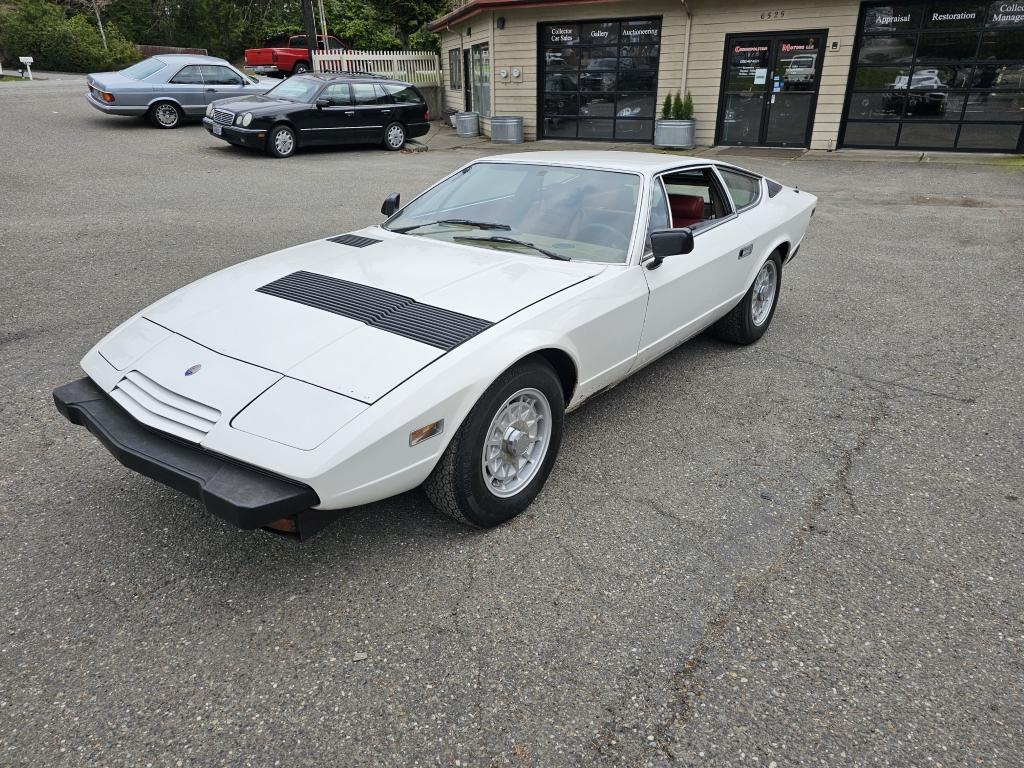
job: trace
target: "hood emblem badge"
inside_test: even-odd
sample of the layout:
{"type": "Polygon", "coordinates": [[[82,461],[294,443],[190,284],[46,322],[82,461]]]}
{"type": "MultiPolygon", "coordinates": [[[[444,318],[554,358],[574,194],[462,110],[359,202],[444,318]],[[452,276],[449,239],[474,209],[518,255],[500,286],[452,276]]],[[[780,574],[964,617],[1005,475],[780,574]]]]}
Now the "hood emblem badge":
{"type": "Polygon", "coordinates": [[[184,373],[185,377],[191,376],[199,372],[202,368],[201,364],[195,364],[188,368],[184,373]]]}

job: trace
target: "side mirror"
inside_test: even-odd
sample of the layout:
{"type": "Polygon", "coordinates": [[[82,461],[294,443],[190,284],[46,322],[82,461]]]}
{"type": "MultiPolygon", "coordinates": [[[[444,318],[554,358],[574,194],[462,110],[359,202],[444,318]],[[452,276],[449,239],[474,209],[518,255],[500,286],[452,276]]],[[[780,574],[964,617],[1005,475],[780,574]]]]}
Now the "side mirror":
{"type": "Polygon", "coordinates": [[[648,265],[648,269],[653,269],[658,267],[666,257],[691,253],[694,248],[693,234],[690,228],[660,230],[652,233],[651,237],[653,258],[648,265]]]}
{"type": "Polygon", "coordinates": [[[395,192],[386,197],[381,207],[381,213],[389,218],[400,209],[400,193],[395,192]]]}
{"type": "Polygon", "coordinates": [[[322,109],[325,107],[331,106],[331,100],[326,98],[318,98],[316,101],[316,105],[318,109],[322,109]]]}

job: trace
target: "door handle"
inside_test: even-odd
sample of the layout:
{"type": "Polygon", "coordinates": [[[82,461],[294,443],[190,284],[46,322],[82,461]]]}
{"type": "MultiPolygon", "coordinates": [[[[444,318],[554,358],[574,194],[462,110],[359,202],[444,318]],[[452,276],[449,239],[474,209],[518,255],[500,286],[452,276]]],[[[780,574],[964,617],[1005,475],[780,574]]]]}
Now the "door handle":
{"type": "Polygon", "coordinates": [[[345,114],[350,116],[355,114],[355,111],[353,110],[348,110],[350,111],[345,111],[345,114]]]}
{"type": "Polygon", "coordinates": [[[380,111],[383,114],[390,114],[392,110],[390,109],[385,109],[380,111]]]}
{"type": "Polygon", "coordinates": [[[216,89],[212,88],[208,88],[205,90],[209,93],[215,93],[216,91],[216,89]]]}
{"type": "Polygon", "coordinates": [[[748,256],[752,253],[753,248],[753,244],[748,244],[742,248],[739,252],[738,258],[742,259],[748,256]]]}

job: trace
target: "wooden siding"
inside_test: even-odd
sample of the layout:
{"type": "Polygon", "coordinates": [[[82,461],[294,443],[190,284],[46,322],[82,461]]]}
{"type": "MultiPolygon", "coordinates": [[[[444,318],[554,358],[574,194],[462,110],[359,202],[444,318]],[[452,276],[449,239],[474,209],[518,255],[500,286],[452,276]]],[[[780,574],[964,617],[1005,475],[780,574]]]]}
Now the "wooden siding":
{"type": "Polygon", "coordinates": [[[831,139],[834,148],[837,141],[851,56],[854,43],[859,4],[855,2],[840,2],[825,0],[790,0],[771,9],[784,11],[784,17],[763,20],[759,17],[770,6],[749,1],[729,2],[726,7],[711,0],[690,0],[694,24],[692,32],[687,86],[693,95],[697,124],[696,141],[701,145],[713,144],[719,102],[726,34],[753,32],[782,32],[809,29],[828,30],[828,42],[840,40],[839,51],[826,50],[824,60],[810,148],[826,149],[831,139]]]}
{"type": "MultiPolygon", "coordinates": [[[[522,115],[526,139],[537,138],[537,23],[662,16],[661,54],[658,81],[658,106],[666,95],[684,87],[684,59],[687,19],[681,2],[673,0],[618,0],[611,2],[514,9],[483,13],[441,32],[442,59],[446,86],[446,106],[462,110],[462,90],[449,88],[448,50],[461,46],[487,41],[491,46],[493,115],[522,115]],[[523,71],[520,81],[501,81],[497,72],[518,67],[523,71]],[[494,23],[499,16],[505,17],[505,29],[497,30],[494,23]]],[[[717,114],[726,34],[753,32],[780,32],[805,29],[826,29],[829,41],[840,40],[839,51],[826,51],[812,136],[811,148],[823,149],[837,141],[859,6],[854,0],[789,0],[771,10],[784,12],[784,16],[763,21],[760,16],[768,7],[750,0],[731,0],[725,5],[714,0],[689,0],[693,24],[685,83],[694,98],[698,145],[713,144],[717,114]]],[[[485,130],[489,135],[489,121],[483,121],[485,130]]]]}

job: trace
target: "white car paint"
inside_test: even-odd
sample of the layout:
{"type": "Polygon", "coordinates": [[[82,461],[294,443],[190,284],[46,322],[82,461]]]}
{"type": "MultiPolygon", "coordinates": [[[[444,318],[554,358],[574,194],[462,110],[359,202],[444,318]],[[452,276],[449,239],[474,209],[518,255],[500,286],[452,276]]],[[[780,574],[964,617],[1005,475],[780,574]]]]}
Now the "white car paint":
{"type": "Polygon", "coordinates": [[[191,423],[182,425],[137,405],[125,406],[139,421],[220,454],[311,486],[321,499],[320,509],[340,509],[379,500],[414,488],[426,479],[469,410],[492,382],[515,362],[538,351],[556,350],[568,356],[578,372],[570,409],[709,326],[741,300],[764,261],[781,245],[791,256],[801,244],[816,202],[815,196],[785,187],[772,198],[762,178],[760,203],[696,235],[694,253],[665,259],[657,269],[648,269],[644,250],[653,179],[665,171],[716,165],[714,161],[649,153],[596,151],[519,153],[475,162],[546,164],[634,172],[644,179],[627,263],[556,262],[535,256],[398,234],[374,225],[356,233],[382,241],[363,252],[322,239],[239,264],[189,285],[150,306],[108,335],[85,356],[81,365],[94,382],[124,404],[146,397],[131,387],[158,387],[163,395],[178,398],[191,423]],[[494,323],[491,327],[448,352],[338,315],[257,292],[257,287],[300,269],[386,290],[494,323]],[[409,432],[443,418],[444,433],[410,447],[409,432]],[[124,397],[126,386],[137,398],[124,397]],[[738,255],[750,244],[750,256],[738,255]]]}

